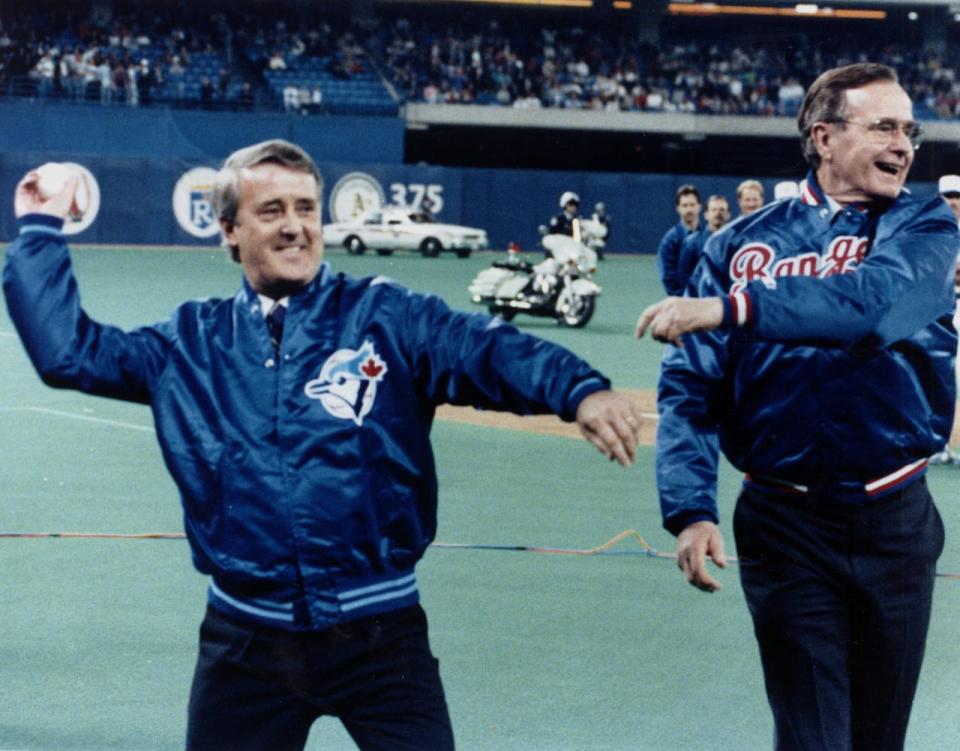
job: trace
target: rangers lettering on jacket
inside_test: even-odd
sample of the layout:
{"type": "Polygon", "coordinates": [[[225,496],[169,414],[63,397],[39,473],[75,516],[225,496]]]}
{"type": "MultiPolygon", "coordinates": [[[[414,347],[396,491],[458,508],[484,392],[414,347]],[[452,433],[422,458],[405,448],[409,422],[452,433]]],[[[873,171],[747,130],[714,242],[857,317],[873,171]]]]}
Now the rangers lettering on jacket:
{"type": "Polygon", "coordinates": [[[750,282],[759,281],[769,288],[776,288],[776,278],[787,276],[816,276],[822,278],[852,272],[866,255],[869,249],[870,239],[845,235],[833,238],[825,254],[811,252],[777,260],[774,248],[765,243],[753,242],[743,246],[732,257],[729,268],[731,282],[730,293],[741,292],[750,282]]]}

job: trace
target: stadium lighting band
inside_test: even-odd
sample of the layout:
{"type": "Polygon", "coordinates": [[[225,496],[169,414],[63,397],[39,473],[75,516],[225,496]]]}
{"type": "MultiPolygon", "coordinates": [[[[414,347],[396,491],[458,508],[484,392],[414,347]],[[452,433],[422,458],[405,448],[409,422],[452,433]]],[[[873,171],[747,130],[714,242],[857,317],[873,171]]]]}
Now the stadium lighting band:
{"type": "Polygon", "coordinates": [[[633,3],[629,0],[613,0],[612,4],[614,9],[621,10],[631,10],[633,7],[633,3]]]}
{"type": "Polygon", "coordinates": [[[672,15],[704,16],[723,15],[780,16],[806,18],[824,18],[870,20],[886,20],[887,12],[883,10],[821,8],[812,3],[802,3],[792,7],[778,7],[739,5],[721,5],[714,3],[669,3],[668,12],[672,15]]]}
{"type": "Polygon", "coordinates": [[[456,0],[459,2],[485,4],[517,5],[528,6],[561,7],[593,8],[593,0],[456,0]]]}

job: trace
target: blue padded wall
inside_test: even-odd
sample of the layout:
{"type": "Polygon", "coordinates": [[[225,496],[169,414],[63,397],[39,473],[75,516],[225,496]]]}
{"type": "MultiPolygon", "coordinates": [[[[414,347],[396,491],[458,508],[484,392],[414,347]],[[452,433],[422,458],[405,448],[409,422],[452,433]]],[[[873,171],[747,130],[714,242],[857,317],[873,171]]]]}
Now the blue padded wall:
{"type": "MultiPolygon", "coordinates": [[[[698,186],[704,201],[713,193],[725,194],[735,215],[735,189],[741,178],[658,174],[604,173],[439,167],[402,164],[403,122],[398,118],[264,115],[186,111],[14,103],[0,106],[0,195],[11,197],[17,180],[30,168],[47,161],[74,161],[84,164],[98,179],[102,194],[101,212],[95,224],[74,238],[75,242],[141,244],[215,244],[218,239],[199,241],[179,227],[171,211],[174,184],[187,169],[199,166],[217,168],[232,150],[268,138],[279,137],[294,141],[308,150],[322,169],[328,194],[342,176],[359,170],[380,184],[386,202],[413,202],[419,186],[431,186],[443,196],[440,220],[487,229],[492,247],[501,249],[513,240],[529,251],[538,248],[537,228],[557,212],[560,193],[571,189],[581,196],[583,213],[590,214],[596,201],[604,201],[612,218],[610,252],[653,253],[661,236],[677,219],[673,193],[682,183],[691,182],[698,186]]],[[[0,239],[9,239],[16,232],[9,197],[0,216],[0,239]]],[[[936,191],[931,183],[912,186],[921,195],[936,191]]],[[[775,180],[762,180],[770,200],[775,180]]]]}

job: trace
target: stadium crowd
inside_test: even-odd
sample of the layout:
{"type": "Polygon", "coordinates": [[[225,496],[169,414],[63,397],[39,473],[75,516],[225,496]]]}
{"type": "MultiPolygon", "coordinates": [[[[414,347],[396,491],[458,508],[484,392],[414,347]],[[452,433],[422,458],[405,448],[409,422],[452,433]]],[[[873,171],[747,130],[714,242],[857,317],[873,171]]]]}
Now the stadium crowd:
{"type": "Polygon", "coordinates": [[[924,117],[952,118],[960,115],[960,84],[955,77],[960,58],[944,50],[903,48],[895,45],[866,46],[854,52],[830,39],[814,41],[798,35],[785,45],[782,40],[740,45],[713,40],[665,40],[657,44],[639,41],[613,31],[601,33],[577,29],[504,30],[496,21],[467,32],[396,20],[382,51],[393,81],[408,100],[436,103],[484,103],[525,108],[551,107],[616,111],[653,111],[719,114],[796,115],[808,83],[819,70],[867,59],[895,66],[924,117]]]}
{"type": "Polygon", "coordinates": [[[44,11],[20,7],[0,17],[0,93],[140,106],[159,101],[177,106],[281,109],[305,114],[327,111],[328,93],[337,83],[360,79],[395,112],[397,102],[472,103],[514,107],[724,114],[795,115],[812,76],[825,68],[868,59],[896,67],[922,118],[960,117],[960,57],[955,51],[863,43],[857,52],[831,39],[801,36],[747,44],[688,38],[650,43],[617,29],[531,28],[514,21],[464,22],[455,27],[446,22],[379,18],[357,26],[342,18],[305,19],[273,12],[268,18],[247,9],[212,13],[174,8],[147,13],[110,15],[99,9],[86,16],[66,9],[44,11]]]}
{"type": "MultiPolygon", "coordinates": [[[[190,73],[198,59],[204,62],[204,72],[229,46],[230,29],[223,14],[190,14],[186,19],[163,13],[139,14],[111,14],[99,8],[88,15],[77,14],[64,7],[52,6],[44,9],[21,7],[3,15],[0,33],[0,91],[8,95],[24,94],[50,98],[146,105],[156,100],[187,100],[190,73]]],[[[215,75],[200,77],[197,82],[196,98],[198,102],[226,96],[232,77],[228,61],[222,59],[215,75]]]]}

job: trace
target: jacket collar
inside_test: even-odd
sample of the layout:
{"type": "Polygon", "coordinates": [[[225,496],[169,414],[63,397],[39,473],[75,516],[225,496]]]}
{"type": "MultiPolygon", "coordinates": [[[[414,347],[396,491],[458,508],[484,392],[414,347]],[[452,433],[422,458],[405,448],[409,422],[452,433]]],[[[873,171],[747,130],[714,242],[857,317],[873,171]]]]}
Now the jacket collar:
{"type": "MultiPolygon", "coordinates": [[[[328,262],[322,262],[314,279],[302,291],[283,299],[289,302],[293,299],[316,294],[328,281],[331,273],[328,262]]],[[[263,316],[261,300],[257,292],[253,289],[245,275],[242,278],[242,286],[236,296],[237,301],[247,306],[253,315],[259,312],[263,316]]]]}
{"type": "MultiPolygon", "coordinates": [[[[828,208],[828,215],[831,221],[843,208],[839,203],[824,193],[816,178],[815,172],[811,169],[805,178],[800,184],[800,200],[803,205],[828,208]]],[[[865,213],[881,213],[887,209],[893,201],[876,201],[872,204],[854,203],[850,207],[865,213]]],[[[902,188],[901,194],[910,192],[906,188],[902,188]]]]}
{"type": "Polygon", "coordinates": [[[805,178],[800,184],[800,197],[802,205],[813,206],[820,206],[829,204],[827,197],[823,192],[816,178],[814,171],[810,170],[805,178]]]}

